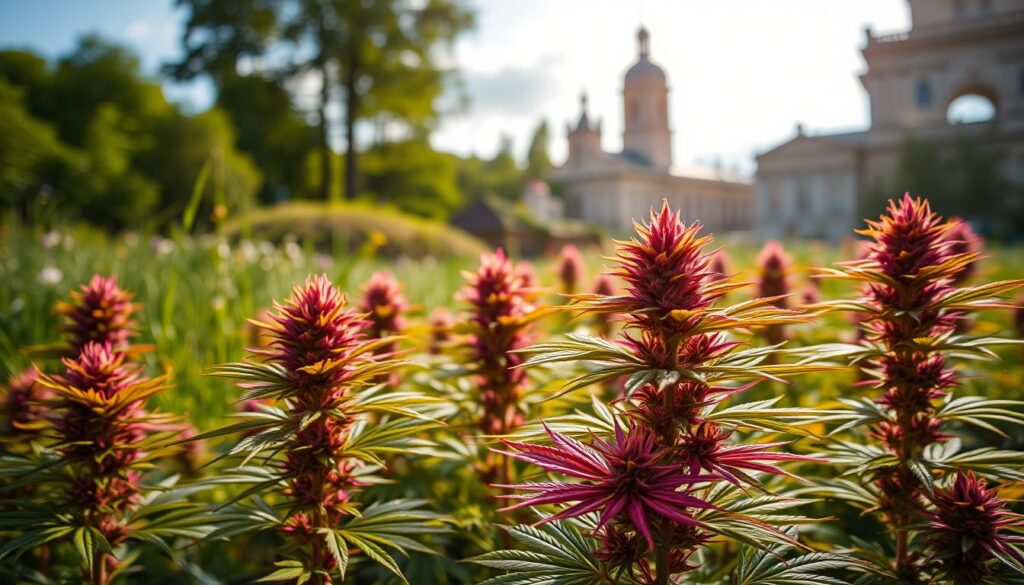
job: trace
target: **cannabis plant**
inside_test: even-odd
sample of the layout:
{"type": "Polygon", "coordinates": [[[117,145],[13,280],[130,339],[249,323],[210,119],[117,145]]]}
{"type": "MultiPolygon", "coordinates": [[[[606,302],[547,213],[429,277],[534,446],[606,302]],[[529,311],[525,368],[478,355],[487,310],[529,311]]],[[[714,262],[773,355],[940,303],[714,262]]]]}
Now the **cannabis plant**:
{"type": "Polygon", "coordinates": [[[14,565],[21,556],[34,551],[38,561],[44,551],[72,545],[79,558],[77,568],[37,561],[41,578],[68,578],[77,570],[83,582],[104,585],[129,569],[140,554],[139,543],[153,544],[168,552],[175,538],[195,539],[205,534],[204,519],[196,516],[185,500],[187,493],[173,489],[176,477],[163,477],[152,471],[156,463],[175,454],[170,445],[182,427],[173,417],[146,409],[145,400],[168,388],[167,377],[148,378],[142,365],[132,359],[143,350],[126,345],[133,332],[131,295],[119,289],[114,279],[97,276],[79,292],[72,293],[72,302],[58,304],[58,312],[66,317],[67,346],[60,373],[49,374],[37,369],[34,375],[18,379],[24,399],[15,415],[17,427],[37,433],[39,440],[29,452],[5,458],[0,470],[6,506],[0,528],[17,534],[0,549],[0,561],[14,565]]]}
{"type": "Polygon", "coordinates": [[[976,583],[1020,577],[1024,567],[1015,530],[1019,525],[997,494],[998,485],[1024,480],[1024,454],[979,445],[985,436],[1004,436],[1009,425],[1024,425],[1024,402],[965,395],[959,391],[961,375],[951,360],[994,359],[991,347],[1008,340],[970,337],[957,332],[957,323],[973,310],[1013,306],[998,297],[1022,285],[1024,281],[1005,281],[960,287],[964,270],[979,259],[979,252],[954,235],[965,230],[933,213],[927,201],[906,196],[890,203],[886,213],[859,233],[870,238],[866,257],[821,272],[825,275],[861,285],[858,298],[821,303],[818,309],[855,311],[863,331],[861,344],[824,347],[832,356],[846,355],[866,373],[866,396],[841,400],[845,406],[829,417],[838,424],[826,458],[841,467],[841,478],[825,480],[818,492],[842,499],[861,509],[877,514],[888,529],[877,534],[875,542],[856,541],[855,553],[864,560],[865,580],[898,580],[911,583],[941,582],[976,583]],[[965,451],[964,443],[977,446],[965,451]]]}
{"type": "Polygon", "coordinates": [[[365,487],[379,481],[386,456],[406,450],[416,435],[437,424],[418,412],[430,399],[416,394],[389,389],[374,381],[398,372],[403,363],[396,354],[381,349],[393,347],[396,337],[369,338],[372,323],[347,305],[344,295],[324,276],[310,277],[267,321],[256,324],[274,338],[269,346],[250,350],[256,360],[218,366],[213,374],[240,381],[242,401],[270,401],[238,415],[243,421],[200,436],[206,438],[235,434],[245,434],[225,454],[236,465],[210,483],[245,485],[233,498],[218,506],[210,519],[218,526],[212,539],[271,530],[287,537],[287,552],[263,580],[320,584],[344,582],[354,561],[365,558],[381,565],[405,581],[394,555],[410,550],[428,550],[412,537],[446,530],[438,515],[422,510],[423,500],[364,501],[365,487]]]}
{"type": "Polygon", "coordinates": [[[748,285],[712,275],[711,238],[700,234],[700,224],[685,225],[666,203],[647,223],[637,225],[637,237],[619,245],[613,274],[627,283],[622,295],[576,295],[573,306],[585,313],[612,314],[624,322],[624,333],[615,342],[583,335],[530,347],[524,368],[554,362],[585,362],[590,369],[567,383],[562,393],[613,380],[623,380],[623,398],[606,405],[595,399],[594,413],[553,418],[504,440],[505,452],[547,474],[548,479],[511,485],[510,509],[529,507],[537,510],[540,527],[519,526],[507,528],[528,550],[503,550],[476,557],[475,562],[513,572],[490,580],[491,584],[637,583],[662,585],[679,582],[691,574],[697,582],[709,576],[754,570],[765,559],[756,552],[798,548],[808,553],[792,560],[790,579],[813,574],[819,583],[832,583],[817,570],[842,564],[838,557],[811,554],[793,530],[808,520],[792,510],[802,500],[784,496],[791,473],[781,465],[815,458],[784,449],[786,442],[758,438],[762,433],[803,434],[802,426],[818,413],[807,409],[777,407],[779,397],[729,406],[732,400],[762,380],[775,380],[821,367],[816,365],[769,364],[766,360],[777,348],[752,348],[736,336],[751,328],[805,322],[807,316],[774,306],[772,297],[720,308],[717,303],[726,292],[748,285]],[[733,547],[739,544],[743,552],[738,562],[733,547]]]}

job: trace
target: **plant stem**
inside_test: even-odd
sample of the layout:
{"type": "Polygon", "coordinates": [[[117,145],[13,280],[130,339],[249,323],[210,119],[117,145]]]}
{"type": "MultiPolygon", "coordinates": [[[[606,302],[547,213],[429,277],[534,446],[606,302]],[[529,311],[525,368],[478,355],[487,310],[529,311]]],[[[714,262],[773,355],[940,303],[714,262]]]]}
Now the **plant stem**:
{"type": "Polygon", "coordinates": [[[902,574],[907,561],[908,537],[908,530],[900,526],[897,530],[896,555],[896,566],[895,568],[898,576],[902,574]]]}
{"type": "Polygon", "coordinates": [[[92,585],[106,585],[108,581],[106,569],[106,554],[101,554],[94,564],[91,581],[92,585]]]}
{"type": "Polygon", "coordinates": [[[668,585],[670,577],[669,554],[671,547],[671,526],[670,521],[666,520],[662,522],[661,539],[657,544],[656,553],[656,585],[668,585]]]}

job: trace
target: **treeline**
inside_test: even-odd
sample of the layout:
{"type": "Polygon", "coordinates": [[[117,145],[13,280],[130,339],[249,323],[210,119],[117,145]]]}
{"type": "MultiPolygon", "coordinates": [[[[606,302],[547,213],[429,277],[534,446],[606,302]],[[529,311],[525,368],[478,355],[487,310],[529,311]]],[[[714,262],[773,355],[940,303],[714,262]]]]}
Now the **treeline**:
{"type": "Polygon", "coordinates": [[[1014,160],[1009,158],[1012,135],[1005,134],[996,122],[988,125],[964,126],[950,139],[943,141],[925,140],[907,135],[900,145],[895,165],[889,177],[872,177],[864,203],[865,209],[874,209],[881,205],[895,192],[927,193],[930,201],[950,215],[968,219],[973,226],[989,238],[1013,241],[1020,240],[1024,231],[1024,185],[1013,177],[1014,160]]]}
{"type": "Polygon", "coordinates": [[[551,167],[547,154],[548,128],[541,122],[524,163],[514,158],[511,141],[506,139],[493,157],[461,157],[433,149],[428,137],[440,118],[439,98],[454,71],[437,65],[437,45],[448,44],[472,23],[472,15],[453,1],[435,0],[415,7],[405,2],[353,3],[328,1],[323,3],[271,2],[256,12],[232,9],[229,2],[182,2],[190,11],[182,41],[184,56],[180,62],[166,64],[164,72],[179,81],[207,76],[215,86],[214,106],[196,114],[166,100],[158,78],[145,75],[134,52],[93,35],[82,38],[75,49],[51,62],[25,49],[0,51],[0,193],[6,207],[36,220],[41,213],[82,220],[115,229],[127,226],[157,229],[180,217],[195,194],[202,203],[197,218],[206,224],[260,205],[289,200],[364,199],[426,217],[443,219],[485,192],[517,199],[526,176],[542,176],[551,167]],[[337,101],[341,114],[332,119],[326,112],[337,101]],[[310,83],[322,85],[310,105],[310,83]],[[363,142],[346,134],[362,129],[363,142]]]}

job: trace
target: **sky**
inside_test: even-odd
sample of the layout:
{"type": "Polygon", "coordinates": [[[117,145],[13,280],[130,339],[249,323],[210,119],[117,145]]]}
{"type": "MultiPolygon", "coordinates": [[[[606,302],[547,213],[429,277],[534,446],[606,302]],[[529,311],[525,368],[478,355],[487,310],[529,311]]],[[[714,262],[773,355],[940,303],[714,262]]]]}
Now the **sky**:
{"type": "MultiPolygon", "coordinates": [[[[432,139],[436,147],[462,154],[493,155],[503,135],[511,137],[517,153],[522,154],[536,125],[545,118],[553,129],[551,152],[557,162],[565,156],[565,124],[578,117],[580,92],[588,93],[591,115],[603,119],[603,146],[608,150],[621,149],[622,114],[621,93],[623,72],[636,60],[636,29],[643,23],[651,32],[651,58],[666,71],[670,87],[669,110],[676,164],[717,164],[752,172],[755,155],[791,137],[798,122],[810,133],[864,129],[869,121],[868,101],[857,76],[865,69],[860,53],[866,25],[878,32],[894,32],[909,28],[907,0],[471,0],[477,14],[476,27],[458,39],[452,56],[469,106],[446,115],[432,139]]],[[[94,31],[136,49],[147,72],[158,75],[161,64],[180,55],[180,34],[186,14],[169,0],[0,0],[0,46],[30,47],[52,58],[73,48],[79,35],[94,31]]],[[[164,82],[169,98],[197,110],[209,105],[213,93],[208,81],[183,85],[164,82]]]]}

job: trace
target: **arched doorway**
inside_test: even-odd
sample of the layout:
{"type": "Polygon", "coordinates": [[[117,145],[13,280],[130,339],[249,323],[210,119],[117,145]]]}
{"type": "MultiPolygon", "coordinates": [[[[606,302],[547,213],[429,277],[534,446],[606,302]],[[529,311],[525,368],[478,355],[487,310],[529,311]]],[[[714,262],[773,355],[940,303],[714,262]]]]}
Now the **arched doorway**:
{"type": "Polygon", "coordinates": [[[987,122],[996,118],[998,114],[998,103],[997,94],[988,86],[972,85],[964,88],[956,93],[948,103],[946,112],[947,122],[952,125],[987,122]]]}

